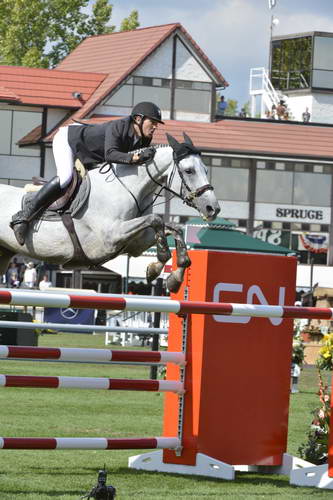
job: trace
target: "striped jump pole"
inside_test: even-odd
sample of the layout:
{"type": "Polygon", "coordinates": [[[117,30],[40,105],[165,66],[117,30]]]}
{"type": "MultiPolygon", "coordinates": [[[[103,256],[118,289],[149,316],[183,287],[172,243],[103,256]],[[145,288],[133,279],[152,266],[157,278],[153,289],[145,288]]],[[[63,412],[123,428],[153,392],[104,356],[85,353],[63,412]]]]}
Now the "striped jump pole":
{"type": "Polygon", "coordinates": [[[178,300],[163,300],[158,298],[144,299],[137,297],[106,297],[102,294],[86,295],[67,294],[40,292],[34,293],[24,292],[17,290],[10,291],[1,289],[0,294],[0,304],[64,308],[72,307],[86,309],[84,308],[109,309],[131,311],[162,312],[172,312],[180,315],[189,314],[201,314],[235,316],[261,317],[272,318],[284,318],[333,319],[333,308],[324,308],[289,306],[247,304],[178,300]]]}
{"type": "Polygon", "coordinates": [[[115,379],[95,377],[78,377],[56,376],[40,376],[18,375],[8,375],[0,374],[0,387],[50,388],[61,389],[93,389],[116,390],[148,391],[163,392],[173,392],[179,394],[184,394],[184,389],[183,383],[178,381],[164,380],[115,379]]]}
{"type": "Polygon", "coordinates": [[[100,449],[105,450],[114,450],[121,449],[125,450],[136,449],[176,449],[180,447],[180,442],[178,438],[174,437],[132,438],[51,438],[29,437],[0,437],[0,449],[71,449],[94,450],[100,449]]]}
{"type": "Polygon", "coordinates": [[[129,363],[134,362],[166,364],[167,363],[174,363],[180,365],[185,365],[185,356],[183,352],[143,351],[132,351],[120,350],[100,349],[78,348],[59,348],[43,347],[21,346],[10,346],[0,345],[0,358],[37,359],[65,361],[98,362],[127,362],[129,363]]]}
{"type": "Polygon", "coordinates": [[[92,325],[76,324],[52,323],[13,321],[4,321],[0,320],[0,328],[10,328],[14,329],[18,328],[31,329],[50,329],[58,331],[63,331],[75,333],[90,332],[102,332],[131,333],[141,335],[159,335],[168,334],[168,329],[164,328],[127,327],[115,326],[92,325]]]}

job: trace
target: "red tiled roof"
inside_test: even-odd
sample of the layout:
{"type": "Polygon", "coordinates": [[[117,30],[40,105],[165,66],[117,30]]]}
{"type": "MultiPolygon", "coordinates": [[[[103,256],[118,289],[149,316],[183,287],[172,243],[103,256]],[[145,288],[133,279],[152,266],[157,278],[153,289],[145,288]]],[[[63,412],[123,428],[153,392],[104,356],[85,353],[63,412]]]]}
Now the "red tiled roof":
{"type": "Polygon", "coordinates": [[[10,66],[0,66],[0,100],[10,101],[18,101],[20,104],[79,109],[90,97],[95,90],[101,83],[107,75],[94,73],[66,71],[10,66]],[[82,97],[82,101],[72,96],[72,92],[80,92],[82,97]]]}
{"type": "Polygon", "coordinates": [[[0,101],[19,102],[20,100],[19,96],[18,96],[13,92],[9,89],[5,87],[1,86],[0,87],[0,101]]]}
{"type": "Polygon", "coordinates": [[[222,75],[203,52],[183,27],[178,23],[164,25],[90,37],[86,39],[70,54],[61,62],[57,68],[59,70],[104,72],[109,74],[102,84],[98,87],[90,99],[73,117],[78,119],[87,116],[106,95],[118,85],[174,32],[178,30],[186,37],[200,58],[204,60],[220,86],[228,86],[222,75]]]}
{"type": "MultiPolygon", "coordinates": [[[[333,126],[323,126],[290,122],[226,119],[211,123],[169,120],[165,120],[165,126],[160,125],[154,135],[154,143],[167,143],[166,132],[172,135],[179,141],[183,141],[183,130],[187,133],[199,149],[206,152],[215,152],[227,154],[238,154],[246,156],[257,156],[310,159],[316,161],[324,160],[333,162],[333,126]]],[[[81,121],[85,123],[99,123],[111,120],[119,119],[119,117],[101,116],[95,116],[90,119],[81,121]]],[[[45,138],[45,142],[51,142],[53,134],[45,138]]]]}

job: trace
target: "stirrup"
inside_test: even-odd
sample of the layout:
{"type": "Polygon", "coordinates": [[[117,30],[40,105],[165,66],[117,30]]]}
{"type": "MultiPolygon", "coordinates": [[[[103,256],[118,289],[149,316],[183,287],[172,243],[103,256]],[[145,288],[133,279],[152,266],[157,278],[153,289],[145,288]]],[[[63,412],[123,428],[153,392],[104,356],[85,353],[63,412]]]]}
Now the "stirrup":
{"type": "Polygon", "coordinates": [[[12,216],[12,220],[9,224],[12,230],[18,224],[24,223],[28,223],[29,221],[27,217],[25,215],[23,211],[20,211],[18,212],[12,216]]]}

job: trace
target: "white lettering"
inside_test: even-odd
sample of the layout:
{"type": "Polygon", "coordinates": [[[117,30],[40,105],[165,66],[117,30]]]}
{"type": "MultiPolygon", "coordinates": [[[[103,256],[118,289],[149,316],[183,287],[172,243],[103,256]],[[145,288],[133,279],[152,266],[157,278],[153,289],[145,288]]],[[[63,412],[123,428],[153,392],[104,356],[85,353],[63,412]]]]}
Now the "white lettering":
{"type": "MultiPolygon", "coordinates": [[[[235,283],[226,283],[220,282],[215,285],[213,293],[213,302],[224,302],[221,298],[221,292],[230,292],[241,293],[243,290],[243,284],[235,283]]],[[[268,302],[261,289],[258,285],[251,285],[247,292],[246,304],[253,304],[253,298],[256,297],[261,305],[268,305],[268,302]]],[[[218,322],[229,323],[237,323],[246,324],[251,320],[251,316],[237,316],[217,315],[213,315],[214,320],[218,322]]],[[[285,287],[279,287],[278,305],[283,306],[285,302],[285,287]]],[[[283,318],[268,318],[271,323],[275,326],[278,326],[283,320],[283,318]]]]}

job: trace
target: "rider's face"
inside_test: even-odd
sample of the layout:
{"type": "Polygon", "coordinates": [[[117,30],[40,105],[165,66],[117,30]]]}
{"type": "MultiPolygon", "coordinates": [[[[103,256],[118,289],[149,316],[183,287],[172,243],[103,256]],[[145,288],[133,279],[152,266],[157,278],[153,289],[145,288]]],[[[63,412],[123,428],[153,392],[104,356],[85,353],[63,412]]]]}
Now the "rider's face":
{"type": "Polygon", "coordinates": [[[142,130],[144,137],[148,138],[152,138],[154,133],[158,126],[158,122],[149,118],[145,118],[144,117],[143,122],[141,117],[137,117],[137,123],[142,123],[142,130]]]}

